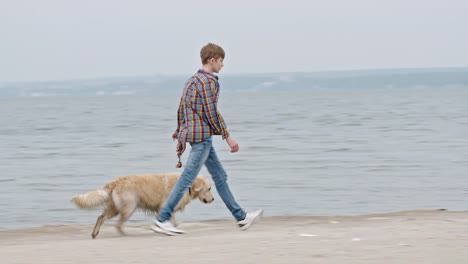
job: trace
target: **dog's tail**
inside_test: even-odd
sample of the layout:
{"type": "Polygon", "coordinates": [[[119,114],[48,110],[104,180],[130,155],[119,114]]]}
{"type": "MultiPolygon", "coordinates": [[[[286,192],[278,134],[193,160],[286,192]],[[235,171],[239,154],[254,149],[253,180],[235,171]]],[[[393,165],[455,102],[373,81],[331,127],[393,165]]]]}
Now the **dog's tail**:
{"type": "Polygon", "coordinates": [[[96,209],[104,207],[109,201],[110,203],[110,195],[108,191],[106,190],[95,190],[97,191],[92,191],[72,197],[71,201],[81,209],[96,209]]]}

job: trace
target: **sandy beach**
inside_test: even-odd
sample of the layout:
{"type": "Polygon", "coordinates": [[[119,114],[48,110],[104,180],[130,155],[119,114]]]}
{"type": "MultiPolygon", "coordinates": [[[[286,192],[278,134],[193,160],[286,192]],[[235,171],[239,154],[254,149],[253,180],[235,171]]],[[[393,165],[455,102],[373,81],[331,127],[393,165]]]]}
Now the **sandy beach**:
{"type": "Polygon", "coordinates": [[[264,217],[247,231],[239,231],[233,221],[226,220],[183,223],[179,226],[187,230],[188,234],[170,237],[152,233],[149,224],[140,226],[130,225],[126,227],[127,236],[119,236],[110,222],[104,225],[97,239],[92,240],[90,236],[92,225],[70,226],[48,226],[38,228],[0,231],[0,255],[2,264],[19,263],[201,263],[371,263],[468,263],[468,212],[434,211],[407,211],[392,213],[360,216],[314,217],[287,216],[277,217],[264,217]]]}

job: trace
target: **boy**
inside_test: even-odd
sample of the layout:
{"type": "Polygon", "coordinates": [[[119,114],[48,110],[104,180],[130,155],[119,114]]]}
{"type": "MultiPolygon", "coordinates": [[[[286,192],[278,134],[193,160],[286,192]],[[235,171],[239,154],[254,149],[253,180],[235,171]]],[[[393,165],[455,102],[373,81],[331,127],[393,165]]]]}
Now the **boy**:
{"type": "Polygon", "coordinates": [[[236,202],[229,188],[227,181],[227,175],[218,158],[212,143],[212,135],[221,135],[229,146],[232,153],[239,151],[239,145],[229,134],[223,119],[217,108],[219,88],[218,77],[212,73],[219,73],[223,65],[225,54],[224,50],[218,45],[210,43],[202,48],[200,52],[203,67],[187,81],[180,102],[178,110],[178,127],[172,138],[178,139],[176,150],[179,156],[185,151],[186,142],[191,143],[191,151],[186,165],[178,181],[173,188],[164,207],[154,221],[155,225],[151,228],[156,232],[171,235],[185,232],[177,228],[169,221],[177,204],[191,185],[204,164],[214,180],[216,188],[224,203],[236,220],[241,230],[247,230],[264,210],[259,210],[252,212],[245,212],[236,202]]]}

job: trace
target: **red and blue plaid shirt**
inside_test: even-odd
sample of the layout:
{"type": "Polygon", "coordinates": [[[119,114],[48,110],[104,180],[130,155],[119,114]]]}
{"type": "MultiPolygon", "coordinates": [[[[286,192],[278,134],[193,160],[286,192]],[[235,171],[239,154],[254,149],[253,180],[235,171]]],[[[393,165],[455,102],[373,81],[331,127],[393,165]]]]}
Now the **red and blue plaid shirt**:
{"type": "Polygon", "coordinates": [[[186,82],[180,102],[178,110],[178,128],[172,137],[182,142],[200,142],[212,135],[222,135],[223,140],[229,136],[226,125],[221,115],[217,109],[217,103],[219,91],[219,87],[218,77],[204,70],[201,69],[186,82]]]}

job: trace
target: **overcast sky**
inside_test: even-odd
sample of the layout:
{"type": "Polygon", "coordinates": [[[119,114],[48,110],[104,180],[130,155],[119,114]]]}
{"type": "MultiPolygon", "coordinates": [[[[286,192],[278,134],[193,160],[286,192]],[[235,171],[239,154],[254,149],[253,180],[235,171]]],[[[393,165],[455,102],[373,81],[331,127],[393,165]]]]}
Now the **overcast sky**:
{"type": "Polygon", "coordinates": [[[468,66],[468,0],[349,0],[295,1],[257,0],[206,1],[74,0],[0,0],[0,82],[53,80],[162,74],[191,74],[200,66],[199,49],[208,42],[214,42],[224,47],[226,54],[224,73],[285,72],[383,68],[446,67],[468,66]]]}

